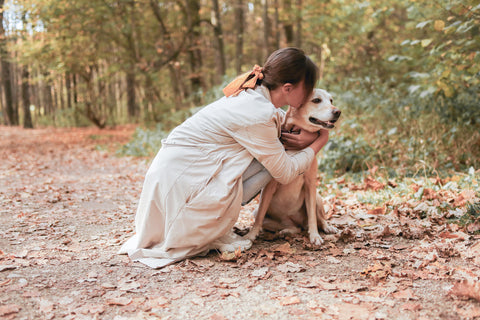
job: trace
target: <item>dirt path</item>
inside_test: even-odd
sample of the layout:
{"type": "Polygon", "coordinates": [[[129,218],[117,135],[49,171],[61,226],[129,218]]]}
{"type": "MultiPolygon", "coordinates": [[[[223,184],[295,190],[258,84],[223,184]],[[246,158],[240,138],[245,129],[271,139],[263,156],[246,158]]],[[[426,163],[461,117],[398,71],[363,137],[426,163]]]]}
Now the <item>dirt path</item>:
{"type": "MultiPolygon", "coordinates": [[[[115,253],[122,242],[132,234],[134,214],[147,164],[145,160],[115,157],[110,150],[129,139],[133,128],[100,131],[95,129],[48,129],[28,130],[0,127],[0,318],[13,319],[315,319],[471,319],[480,317],[480,257],[479,237],[442,224],[425,226],[396,219],[391,215],[358,219],[357,204],[344,202],[342,211],[337,204],[332,221],[342,232],[337,236],[324,236],[325,244],[313,251],[303,236],[274,239],[266,233],[250,250],[233,261],[224,261],[215,251],[205,257],[188,260],[160,270],[152,270],[115,253]]],[[[251,220],[249,207],[242,212],[242,224],[248,224],[251,220]]]]}

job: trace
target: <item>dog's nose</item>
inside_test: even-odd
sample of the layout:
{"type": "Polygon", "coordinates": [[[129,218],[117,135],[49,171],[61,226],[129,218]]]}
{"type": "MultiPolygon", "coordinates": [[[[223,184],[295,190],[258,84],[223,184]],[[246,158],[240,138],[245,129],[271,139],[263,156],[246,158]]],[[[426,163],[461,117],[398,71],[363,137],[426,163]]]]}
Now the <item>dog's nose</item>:
{"type": "Polygon", "coordinates": [[[333,115],[338,118],[339,116],[340,118],[341,112],[338,108],[334,108],[332,111],[333,115]]]}

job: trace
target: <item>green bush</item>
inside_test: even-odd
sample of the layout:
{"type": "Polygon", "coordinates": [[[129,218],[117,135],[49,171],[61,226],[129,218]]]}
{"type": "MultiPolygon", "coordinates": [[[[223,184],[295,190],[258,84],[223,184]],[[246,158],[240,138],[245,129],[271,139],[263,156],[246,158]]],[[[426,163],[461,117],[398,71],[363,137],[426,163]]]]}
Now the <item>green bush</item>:
{"type": "Polygon", "coordinates": [[[157,124],[156,128],[152,130],[149,129],[137,128],[130,142],[129,142],[123,146],[117,152],[118,155],[124,156],[147,157],[151,157],[155,155],[161,147],[161,140],[166,137],[168,133],[164,131],[162,124],[157,124]]]}
{"type": "Polygon", "coordinates": [[[409,93],[405,85],[399,84],[392,88],[393,83],[385,83],[367,78],[365,79],[355,79],[345,83],[346,89],[335,87],[326,89],[333,93],[336,106],[342,110],[341,120],[330,136],[329,142],[323,150],[319,168],[331,172],[341,173],[348,172],[358,172],[374,166],[382,168],[394,168],[401,174],[413,174],[420,170],[431,173],[446,170],[464,170],[470,167],[480,168],[480,113],[478,93],[469,89],[451,97],[447,97],[440,92],[434,93],[409,93]]]}

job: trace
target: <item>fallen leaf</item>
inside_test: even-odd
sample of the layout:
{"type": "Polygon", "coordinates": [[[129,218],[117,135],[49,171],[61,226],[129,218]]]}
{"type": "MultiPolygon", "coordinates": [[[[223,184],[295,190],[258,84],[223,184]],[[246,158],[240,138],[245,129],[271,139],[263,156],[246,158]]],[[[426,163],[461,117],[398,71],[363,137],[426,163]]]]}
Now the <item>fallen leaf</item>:
{"type": "Polygon", "coordinates": [[[290,296],[288,297],[284,297],[280,298],[280,303],[282,306],[286,306],[290,305],[299,304],[301,302],[299,298],[296,296],[290,296]]]}
{"type": "Polygon", "coordinates": [[[422,306],[418,303],[406,303],[402,305],[402,309],[405,310],[414,311],[418,311],[422,310],[422,306]]]}
{"type": "Polygon", "coordinates": [[[92,314],[101,314],[105,312],[105,306],[100,304],[93,304],[88,307],[88,311],[92,314]]]}
{"type": "Polygon", "coordinates": [[[392,267],[390,263],[385,263],[377,261],[375,264],[368,267],[361,272],[363,275],[374,278],[379,280],[381,279],[385,279],[386,277],[392,273],[392,267]]]}
{"type": "Polygon", "coordinates": [[[18,305],[12,304],[8,305],[6,305],[0,306],[0,316],[7,316],[19,312],[21,308],[18,305]]]}
{"type": "Polygon", "coordinates": [[[129,304],[132,302],[132,298],[124,297],[117,297],[115,298],[111,298],[106,300],[107,304],[111,305],[115,305],[124,306],[129,304]]]}
{"type": "Polygon", "coordinates": [[[454,201],[454,204],[452,204],[456,207],[462,207],[466,205],[468,203],[473,203],[476,196],[476,192],[474,190],[470,190],[468,188],[467,190],[463,190],[454,201]]]}
{"type": "Polygon", "coordinates": [[[219,284],[215,286],[222,288],[235,288],[239,286],[237,283],[239,279],[231,278],[221,278],[218,280],[219,284]]]}
{"type": "Polygon", "coordinates": [[[418,298],[414,295],[412,290],[410,289],[403,289],[405,290],[398,291],[393,293],[392,296],[397,299],[412,300],[417,300],[418,298]]]}
{"type": "Polygon", "coordinates": [[[9,270],[13,270],[17,268],[19,266],[13,265],[3,265],[1,266],[0,267],[0,272],[6,271],[9,270]]]}
{"type": "Polygon", "coordinates": [[[456,233],[452,233],[448,231],[444,231],[439,234],[439,237],[447,239],[452,239],[459,238],[460,236],[460,235],[456,233]]]}
{"type": "Polygon", "coordinates": [[[437,199],[439,198],[435,191],[429,188],[425,188],[423,191],[422,199],[431,200],[437,199]]]}
{"type": "Polygon", "coordinates": [[[450,291],[450,293],[454,295],[459,297],[472,298],[478,301],[480,301],[480,283],[478,282],[473,283],[467,280],[462,280],[464,281],[459,282],[454,285],[450,291]]]}
{"type": "Polygon", "coordinates": [[[364,190],[367,190],[372,189],[373,191],[377,191],[384,188],[385,186],[385,184],[381,183],[370,176],[369,176],[365,178],[364,183],[364,190]]]}
{"type": "Polygon", "coordinates": [[[47,314],[52,312],[54,308],[54,303],[45,299],[41,299],[37,302],[39,302],[39,308],[40,312],[47,313],[47,314]]]}
{"type": "Polygon", "coordinates": [[[269,273],[269,268],[267,267],[264,267],[257,269],[253,271],[250,275],[252,277],[261,279],[265,279],[269,273]]]}
{"type": "Polygon", "coordinates": [[[478,221],[476,221],[467,225],[467,228],[466,228],[469,233],[474,233],[480,230],[480,222],[478,221]]]}
{"type": "Polygon", "coordinates": [[[161,297],[151,298],[150,298],[148,302],[148,306],[153,309],[156,308],[165,308],[171,302],[166,297],[160,296],[161,297]]]}
{"type": "Polygon", "coordinates": [[[293,316],[298,316],[296,317],[303,315],[305,315],[307,311],[303,308],[293,307],[295,308],[291,308],[288,313],[293,316]]]}
{"type": "Polygon", "coordinates": [[[465,308],[455,308],[455,311],[465,319],[478,319],[476,318],[480,317],[480,307],[474,306],[468,306],[464,309],[465,308]]]}
{"type": "Polygon", "coordinates": [[[278,270],[285,273],[296,273],[305,271],[306,269],[302,266],[301,265],[290,262],[285,262],[287,263],[278,266],[278,270]]]}
{"type": "Polygon", "coordinates": [[[369,210],[367,213],[367,214],[372,215],[381,215],[385,214],[385,207],[377,207],[377,208],[369,210]]]}
{"type": "Polygon", "coordinates": [[[292,254],[293,252],[293,250],[288,242],[284,242],[286,243],[279,245],[273,249],[273,251],[282,253],[283,254],[292,254]]]}
{"type": "Polygon", "coordinates": [[[237,261],[242,255],[241,249],[239,248],[233,252],[229,252],[225,251],[220,254],[220,259],[224,261],[237,261]]]}

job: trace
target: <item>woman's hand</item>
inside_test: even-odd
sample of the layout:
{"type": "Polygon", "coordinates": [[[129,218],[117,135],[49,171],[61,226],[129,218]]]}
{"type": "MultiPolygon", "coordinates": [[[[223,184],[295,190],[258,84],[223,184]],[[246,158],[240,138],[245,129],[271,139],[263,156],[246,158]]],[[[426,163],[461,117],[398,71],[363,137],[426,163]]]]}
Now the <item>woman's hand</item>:
{"type": "Polygon", "coordinates": [[[295,127],[290,131],[282,131],[280,139],[284,145],[287,150],[300,150],[305,148],[309,146],[319,137],[319,133],[315,132],[310,132],[305,130],[301,130],[300,128],[295,127]]]}
{"type": "Polygon", "coordinates": [[[308,146],[313,149],[316,155],[324,146],[325,146],[328,141],[329,137],[329,131],[325,129],[320,129],[319,132],[318,138],[311,144],[308,146]]]}

